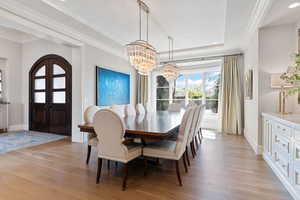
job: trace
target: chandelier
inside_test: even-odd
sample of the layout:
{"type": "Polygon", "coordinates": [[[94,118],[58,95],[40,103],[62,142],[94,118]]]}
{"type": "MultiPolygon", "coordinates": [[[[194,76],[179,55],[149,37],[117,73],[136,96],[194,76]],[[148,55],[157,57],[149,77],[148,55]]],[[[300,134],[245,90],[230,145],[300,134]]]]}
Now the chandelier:
{"type": "Polygon", "coordinates": [[[139,40],[133,42],[127,45],[127,49],[129,60],[132,66],[137,70],[139,74],[144,75],[146,75],[156,67],[157,61],[157,53],[154,47],[148,43],[149,33],[148,28],[149,30],[149,9],[147,5],[143,2],[140,0],[138,0],[139,8],[139,19],[140,17],[139,26],[139,40]],[[147,37],[146,41],[142,39],[142,13],[142,9],[146,12],[147,16],[147,37]]]}
{"type": "Polygon", "coordinates": [[[163,66],[162,73],[163,77],[169,82],[174,81],[179,75],[178,69],[175,63],[173,63],[174,57],[174,40],[170,36],[168,37],[169,41],[169,62],[163,66]]]}

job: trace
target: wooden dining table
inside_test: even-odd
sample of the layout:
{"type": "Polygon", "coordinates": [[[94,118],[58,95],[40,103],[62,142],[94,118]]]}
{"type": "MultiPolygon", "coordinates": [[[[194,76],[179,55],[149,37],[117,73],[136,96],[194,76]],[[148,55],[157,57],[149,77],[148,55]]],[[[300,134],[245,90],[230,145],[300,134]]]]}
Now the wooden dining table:
{"type": "MultiPolygon", "coordinates": [[[[184,109],[179,112],[158,111],[141,115],[132,116],[124,117],[123,119],[126,129],[125,133],[125,137],[132,138],[148,139],[163,140],[176,140],[178,132],[178,129],[181,123],[182,118],[184,113],[184,109]]],[[[81,132],[88,133],[95,133],[95,131],[92,124],[83,124],[78,126],[81,132]]]]}

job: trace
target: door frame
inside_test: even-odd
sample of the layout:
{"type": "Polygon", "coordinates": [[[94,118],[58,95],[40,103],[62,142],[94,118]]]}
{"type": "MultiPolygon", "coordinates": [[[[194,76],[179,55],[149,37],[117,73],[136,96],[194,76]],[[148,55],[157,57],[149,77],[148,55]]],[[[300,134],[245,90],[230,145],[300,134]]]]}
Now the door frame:
{"type": "Polygon", "coordinates": [[[66,99],[67,97],[69,102],[68,104],[68,108],[69,114],[68,112],[69,118],[70,119],[67,123],[67,132],[70,134],[67,136],[72,136],[72,66],[64,57],[54,54],[50,54],[43,56],[36,61],[32,66],[29,72],[29,130],[32,130],[32,122],[33,124],[32,115],[32,105],[33,101],[34,101],[32,92],[33,82],[34,80],[32,79],[33,75],[40,63],[46,61],[44,60],[54,59],[59,60],[59,61],[64,63],[65,67],[69,70],[66,71],[66,73],[69,73],[69,77],[70,87],[66,95],[66,99]]]}

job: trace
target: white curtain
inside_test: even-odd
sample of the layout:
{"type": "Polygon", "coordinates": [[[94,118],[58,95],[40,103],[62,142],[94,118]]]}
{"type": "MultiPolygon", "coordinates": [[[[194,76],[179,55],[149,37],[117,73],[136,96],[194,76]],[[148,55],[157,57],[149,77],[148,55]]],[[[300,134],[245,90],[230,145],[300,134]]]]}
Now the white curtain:
{"type": "Polygon", "coordinates": [[[145,106],[146,106],[148,99],[148,77],[146,76],[140,75],[138,72],[137,74],[137,101],[138,105],[140,103],[144,105],[145,106]]]}
{"type": "Polygon", "coordinates": [[[243,98],[242,67],[243,67],[242,56],[225,56],[224,59],[224,64],[222,68],[221,79],[221,83],[219,113],[220,114],[221,130],[222,133],[241,135],[243,134],[243,98]]]}

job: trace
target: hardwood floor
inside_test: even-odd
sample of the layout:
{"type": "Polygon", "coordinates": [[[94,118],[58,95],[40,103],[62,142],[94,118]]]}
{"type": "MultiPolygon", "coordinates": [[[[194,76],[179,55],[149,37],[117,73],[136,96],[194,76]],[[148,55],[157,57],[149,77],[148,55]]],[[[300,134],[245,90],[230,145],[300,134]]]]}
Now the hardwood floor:
{"type": "Polygon", "coordinates": [[[269,200],[285,200],[292,199],[272,171],[262,159],[255,156],[249,145],[243,137],[229,136],[218,136],[213,140],[215,134],[209,133],[204,135],[212,139],[205,138],[199,150],[195,159],[191,159],[191,165],[187,174],[184,171],[183,162],[180,163],[183,187],[178,186],[175,169],[170,161],[161,161],[161,166],[154,166],[148,165],[148,172],[145,178],[143,161],[139,160],[129,164],[128,188],[125,192],[121,190],[122,174],[122,166],[119,164],[117,169],[113,163],[108,171],[104,160],[100,183],[96,185],[96,175],[97,159],[95,149],[93,149],[89,166],[85,164],[87,145],[73,143],[63,140],[6,154],[0,156],[0,199],[11,200],[54,200],[130,200],[134,199],[143,200],[163,200],[167,199],[178,200],[252,200],[256,199],[269,200]]]}

